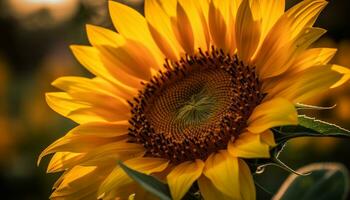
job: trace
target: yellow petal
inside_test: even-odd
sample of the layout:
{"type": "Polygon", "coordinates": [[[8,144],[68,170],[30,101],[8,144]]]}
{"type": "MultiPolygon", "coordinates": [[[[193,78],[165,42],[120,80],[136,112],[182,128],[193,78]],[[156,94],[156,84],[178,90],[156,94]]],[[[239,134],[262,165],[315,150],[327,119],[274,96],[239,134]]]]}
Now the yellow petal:
{"type": "MultiPolygon", "coordinates": [[[[107,122],[109,121],[105,118],[113,118],[113,115],[112,117],[110,112],[108,115],[108,111],[106,112],[107,111],[89,107],[91,108],[84,108],[75,110],[70,112],[66,117],[70,119],[71,119],[79,124],[81,124],[93,122],[107,122]]],[[[123,117],[122,119],[110,120],[113,121],[124,120],[127,118],[123,117]]]]}
{"type": "MultiPolygon", "coordinates": [[[[234,53],[235,53],[237,46],[236,35],[236,31],[235,29],[237,21],[238,9],[239,9],[242,2],[242,0],[226,0],[226,1],[228,4],[228,14],[226,14],[226,20],[229,32],[227,41],[231,43],[230,48],[233,49],[229,52],[234,53]]],[[[254,10],[252,14],[254,15],[254,10]]],[[[254,3],[256,2],[253,2],[254,6],[255,5],[254,3]]]]}
{"type": "Polygon", "coordinates": [[[243,200],[256,200],[256,191],[254,182],[253,177],[247,164],[243,160],[239,159],[238,161],[239,165],[239,179],[241,191],[240,192],[243,200]]]}
{"type": "Polygon", "coordinates": [[[176,7],[177,9],[176,10],[177,16],[171,18],[171,22],[173,31],[174,32],[177,39],[180,44],[185,51],[187,53],[191,55],[194,54],[194,34],[189,17],[185,11],[182,5],[178,2],[176,7]]]}
{"type": "Polygon", "coordinates": [[[265,143],[271,147],[275,147],[276,145],[276,144],[273,132],[269,130],[266,131],[260,134],[261,138],[261,141],[265,143]]]}
{"type": "Polygon", "coordinates": [[[58,152],[54,154],[50,161],[47,169],[47,173],[52,173],[62,171],[67,169],[67,163],[77,163],[75,162],[81,158],[84,155],[80,153],[62,152],[58,152]]]}
{"type": "MultiPolygon", "coordinates": [[[[270,46],[271,50],[270,55],[265,54],[265,56],[272,56],[268,58],[258,59],[259,61],[263,60],[267,62],[258,62],[256,63],[258,67],[259,75],[262,79],[269,78],[279,75],[286,71],[290,68],[297,56],[303,52],[314,42],[322,36],[325,32],[325,30],[320,28],[306,28],[293,40],[289,42],[290,33],[286,33],[283,38],[281,38],[280,42],[279,40],[280,44],[273,44],[272,41],[270,46]],[[273,48],[276,51],[272,51],[273,48]]],[[[261,48],[267,48],[266,46],[261,48]]],[[[263,49],[260,51],[264,51],[263,49]]]]}
{"type": "MultiPolygon", "coordinates": [[[[88,103],[84,102],[75,101],[71,96],[64,92],[55,92],[51,93],[46,93],[46,101],[47,103],[50,107],[52,109],[56,112],[62,115],[67,117],[72,111],[84,108],[89,108],[90,106],[88,103]]],[[[71,119],[76,122],[78,123],[82,123],[88,121],[89,121],[89,119],[85,120],[78,118],[73,117],[69,117],[71,119]]],[[[92,120],[93,116],[91,116],[92,120]]]]}
{"type": "Polygon", "coordinates": [[[252,12],[249,2],[249,0],[243,0],[243,1],[238,10],[236,25],[236,40],[239,58],[245,62],[245,63],[249,63],[251,58],[254,54],[259,43],[260,38],[261,26],[259,19],[255,19],[252,12]]]}
{"type": "Polygon", "coordinates": [[[162,66],[164,58],[154,41],[148,28],[148,25],[145,18],[141,14],[135,10],[121,3],[116,2],[112,1],[109,1],[109,9],[113,24],[121,35],[125,38],[133,40],[138,42],[144,45],[148,49],[152,52],[153,56],[156,60],[158,66],[162,66]]]}
{"type": "MultiPolygon", "coordinates": [[[[156,42],[161,51],[163,52],[166,58],[172,60],[172,61],[176,61],[180,59],[180,55],[183,55],[184,53],[183,49],[182,48],[179,44],[177,45],[173,45],[173,44],[170,40],[169,42],[169,37],[165,36],[165,33],[164,35],[156,29],[153,25],[149,24],[149,28],[152,34],[152,36],[156,42]],[[178,47],[173,47],[176,46],[178,47]]],[[[174,43],[178,43],[177,39],[174,43]]]]}
{"type": "Polygon", "coordinates": [[[181,4],[182,5],[185,12],[188,17],[193,31],[194,36],[194,48],[196,52],[199,48],[205,51],[208,50],[210,44],[209,43],[209,31],[207,27],[207,18],[203,12],[207,12],[204,10],[208,7],[208,3],[206,0],[202,1],[194,0],[179,0],[179,4],[181,4]]]}
{"type": "Polygon", "coordinates": [[[167,179],[173,200],[181,200],[182,198],[190,188],[195,181],[201,176],[204,166],[204,165],[203,161],[199,160],[193,161],[195,162],[189,161],[185,162],[178,165],[168,174],[167,179]]]}
{"type": "MultiPolygon", "coordinates": [[[[257,68],[258,73],[260,79],[265,79],[273,77],[281,74],[289,68],[290,64],[286,63],[290,62],[294,55],[293,43],[289,41],[286,41],[289,35],[285,34],[284,38],[278,39],[278,35],[270,36],[269,34],[262,44],[256,55],[254,59],[254,64],[257,68]]],[[[271,35],[275,34],[282,35],[278,30],[273,30],[271,35]]],[[[285,29],[285,27],[282,28],[285,29]]]]}
{"type": "MultiPolygon", "coordinates": [[[[81,110],[89,109],[94,115],[98,115],[103,118],[109,121],[116,121],[122,119],[126,119],[130,116],[129,112],[130,108],[126,100],[116,95],[117,93],[113,86],[109,92],[107,83],[100,85],[101,82],[97,83],[93,80],[83,78],[71,77],[63,77],[53,82],[53,85],[59,88],[66,90],[67,92],[67,100],[69,100],[72,102],[80,102],[89,105],[86,107],[78,108],[71,111],[66,115],[72,117],[72,113],[75,113],[81,110]],[[72,97],[70,99],[68,97],[72,97]]],[[[127,96],[123,92],[119,92],[119,94],[127,96]]]]}
{"type": "Polygon", "coordinates": [[[121,3],[112,1],[109,1],[109,9],[112,20],[113,23],[118,32],[124,36],[126,38],[134,39],[134,40],[142,42],[146,42],[150,44],[149,45],[153,42],[151,37],[150,36],[145,18],[139,13],[135,10],[121,3]]]}
{"type": "Polygon", "coordinates": [[[126,120],[130,118],[130,108],[126,101],[122,99],[118,98],[111,97],[106,95],[102,95],[89,91],[80,92],[68,94],[63,92],[55,92],[46,94],[46,100],[49,106],[55,111],[62,115],[67,117],[80,124],[84,123],[93,122],[100,122],[107,121],[111,122],[116,121],[126,120]]]}
{"type": "Polygon", "coordinates": [[[88,38],[90,43],[94,46],[103,45],[118,46],[123,43],[125,42],[123,37],[120,35],[110,30],[100,27],[92,25],[86,25],[86,29],[88,38]]]}
{"type": "Polygon", "coordinates": [[[114,96],[119,97],[123,99],[129,99],[137,94],[138,91],[134,88],[129,87],[124,84],[121,84],[115,85],[99,77],[96,77],[92,79],[94,83],[95,84],[99,87],[101,88],[102,87],[104,91],[108,91],[110,95],[111,94],[114,94],[114,96]]]}
{"type": "Polygon", "coordinates": [[[170,18],[165,12],[157,0],[145,0],[145,15],[147,20],[149,24],[149,29],[155,41],[160,49],[164,54],[168,58],[174,61],[176,61],[180,58],[180,54],[183,53],[182,48],[178,42],[172,30],[170,18]]]}
{"type": "MultiPolygon", "coordinates": [[[[136,158],[125,161],[124,164],[130,168],[143,173],[148,174],[159,172],[163,171],[168,165],[169,162],[167,160],[159,158],[151,158],[144,157],[140,158],[136,158]]],[[[113,190],[128,184],[132,182],[131,177],[130,179],[123,170],[118,165],[108,176],[101,185],[99,189],[98,196],[102,196],[105,193],[107,193],[113,190]]]]}
{"type": "Polygon", "coordinates": [[[128,133],[128,129],[130,126],[129,122],[125,120],[126,121],[110,122],[92,122],[84,124],[82,124],[76,127],[69,132],[69,134],[74,135],[79,135],[92,136],[108,138],[116,137],[125,135],[128,133]]]}
{"type": "Polygon", "coordinates": [[[55,190],[50,197],[50,199],[66,199],[70,200],[79,199],[85,199],[89,200],[92,199],[96,199],[97,195],[97,189],[99,185],[105,176],[109,173],[111,169],[109,168],[85,167],[79,166],[75,166],[75,167],[62,175],[62,179],[56,186],[55,190]]]}
{"type": "Polygon", "coordinates": [[[277,0],[273,1],[269,0],[260,0],[260,5],[261,25],[261,38],[263,39],[270,30],[281,16],[284,14],[285,4],[285,0],[277,0]]]}
{"type": "Polygon", "coordinates": [[[118,141],[116,140],[115,142],[111,142],[107,144],[97,147],[99,148],[92,149],[84,154],[80,160],[79,158],[79,162],[78,164],[86,166],[95,166],[112,164],[114,166],[117,161],[121,161],[139,157],[144,155],[145,150],[143,146],[139,144],[133,143],[129,143],[126,141],[118,141]]]}
{"type": "Polygon", "coordinates": [[[291,70],[293,70],[289,73],[296,73],[314,66],[323,65],[327,64],[334,56],[337,50],[338,49],[328,48],[313,48],[305,51],[298,56],[293,64],[292,63],[291,70]]]}
{"type": "Polygon", "coordinates": [[[83,92],[91,92],[92,87],[95,93],[97,93],[104,94],[110,96],[117,97],[115,98],[129,99],[135,96],[135,91],[130,89],[130,88],[121,87],[117,87],[101,78],[97,77],[92,79],[82,77],[78,77],[69,76],[65,77],[61,77],[55,80],[52,84],[55,87],[65,91],[68,93],[83,92]]]}
{"type": "Polygon", "coordinates": [[[101,59],[110,72],[116,75],[119,74],[119,76],[123,75],[129,78],[137,77],[139,79],[148,81],[151,77],[151,66],[158,66],[149,51],[140,43],[129,40],[126,44],[117,48],[109,46],[99,46],[97,47],[101,53],[101,59]]]}
{"type": "Polygon", "coordinates": [[[129,111],[123,112],[123,109],[118,109],[118,107],[112,109],[112,108],[105,107],[107,108],[99,107],[91,107],[87,108],[82,108],[71,111],[66,117],[71,119],[80,124],[88,123],[93,122],[115,122],[122,121],[130,119],[131,115],[129,111]]]}
{"type": "Polygon", "coordinates": [[[108,89],[106,92],[105,88],[101,88],[97,87],[97,83],[94,83],[93,79],[91,79],[83,77],[75,76],[77,77],[71,76],[64,76],[66,77],[61,77],[52,82],[52,85],[56,87],[69,93],[72,91],[87,91],[89,88],[94,87],[95,90],[96,88],[99,92],[104,93],[110,94],[112,97],[113,93],[109,92],[108,89]]]}
{"type": "Polygon", "coordinates": [[[48,147],[40,154],[39,158],[38,163],[40,163],[41,158],[49,154],[57,152],[68,152],[81,153],[89,151],[93,148],[95,148],[104,144],[110,143],[110,139],[106,138],[102,138],[91,136],[71,135],[67,135],[57,140],[48,147]]]}
{"type": "Polygon", "coordinates": [[[325,29],[319,28],[311,27],[309,28],[305,28],[296,38],[293,45],[294,45],[296,50],[294,51],[303,51],[316,41],[323,35],[327,32],[325,29]]]}
{"type": "Polygon", "coordinates": [[[70,47],[74,55],[79,62],[88,70],[93,74],[97,76],[99,76],[106,79],[107,80],[113,81],[113,79],[111,75],[105,68],[101,62],[100,63],[99,52],[94,47],[86,46],[75,45],[71,45],[70,47]]]}
{"type": "MultiPolygon", "coordinates": [[[[116,73],[113,74],[111,73],[116,72],[111,69],[107,69],[107,68],[101,60],[100,56],[100,52],[95,48],[94,47],[84,46],[72,45],[70,47],[74,55],[79,62],[88,70],[95,75],[100,77],[118,86],[125,87],[139,88],[140,86],[140,80],[129,76],[120,76],[120,74],[116,74],[116,73]]],[[[116,68],[115,64],[114,67],[116,68]]]]}
{"type": "Polygon", "coordinates": [[[313,42],[321,35],[324,33],[324,30],[316,28],[311,28],[311,26],[318,15],[327,3],[325,0],[306,0],[292,8],[283,15],[270,30],[255,57],[254,62],[257,67],[260,79],[264,79],[276,76],[286,71],[292,63],[293,59],[298,52],[304,49],[313,42]]]}
{"type": "Polygon", "coordinates": [[[220,152],[213,154],[209,156],[205,163],[204,173],[206,177],[210,179],[213,184],[218,190],[231,198],[236,199],[240,199],[239,171],[238,159],[232,156],[226,151],[220,151],[220,152]]]}
{"type": "MultiPolygon", "coordinates": [[[[117,97],[113,97],[108,95],[95,93],[95,92],[89,92],[91,93],[84,91],[81,92],[75,91],[68,94],[75,99],[74,100],[80,102],[85,102],[90,105],[93,108],[104,110],[112,115],[112,111],[115,115],[121,116],[120,117],[114,116],[110,116],[113,118],[125,119],[125,117],[129,117],[130,107],[127,103],[128,102],[124,99],[117,97]]],[[[94,88],[91,88],[91,91],[93,91],[94,88]]]]}
{"type": "Polygon", "coordinates": [[[89,180],[89,179],[94,172],[96,172],[96,167],[86,167],[76,166],[76,167],[70,170],[66,173],[61,176],[65,176],[64,177],[61,182],[61,183],[57,185],[57,187],[53,193],[51,194],[50,198],[59,198],[59,197],[63,198],[72,199],[72,196],[83,196],[86,194],[76,194],[79,192],[83,190],[93,183],[91,181],[90,183],[83,185],[79,185],[76,183],[81,183],[81,180],[89,180]],[[69,188],[69,185],[73,185],[77,187],[75,188],[69,188]]]}
{"type": "MultiPolygon", "coordinates": [[[[208,24],[209,3],[209,0],[205,0],[201,1],[192,0],[195,6],[198,11],[199,16],[200,20],[201,23],[198,23],[197,26],[202,32],[203,35],[202,36],[197,38],[196,45],[197,48],[200,48],[204,50],[208,50],[210,48],[211,42],[210,34],[208,24]],[[202,28],[200,29],[199,26],[202,26],[202,28]]],[[[197,28],[193,28],[196,30],[197,30],[197,28]]]]}
{"type": "Polygon", "coordinates": [[[214,44],[218,48],[222,49],[226,52],[230,53],[234,53],[236,48],[235,39],[235,18],[239,5],[242,2],[239,0],[211,0],[209,6],[209,11],[208,22],[210,34],[214,44]]]}
{"type": "Polygon", "coordinates": [[[247,132],[246,132],[242,134],[234,141],[229,143],[228,146],[228,151],[231,155],[235,157],[248,158],[269,158],[270,156],[269,150],[269,146],[265,143],[261,141],[261,139],[260,135],[247,132]]]}
{"type": "Polygon", "coordinates": [[[86,167],[76,166],[75,168],[71,170],[67,173],[66,172],[65,177],[61,184],[61,186],[66,185],[80,179],[81,178],[85,176],[85,177],[89,174],[90,174],[95,171],[96,171],[97,167],[86,167]]]}
{"type": "Polygon", "coordinates": [[[265,102],[261,104],[256,107],[248,120],[248,130],[253,133],[261,133],[271,128],[279,126],[289,125],[293,125],[298,123],[297,112],[293,104],[289,101],[285,99],[281,98],[275,98],[265,102]]]}
{"type": "Polygon", "coordinates": [[[264,98],[269,99],[277,97],[281,97],[289,100],[295,103],[302,102],[312,97],[320,94],[328,90],[333,85],[343,77],[339,72],[332,70],[332,65],[323,65],[321,66],[314,66],[293,75],[287,77],[283,77],[282,79],[275,82],[273,86],[265,90],[268,95],[264,98]]]}
{"type": "Polygon", "coordinates": [[[203,196],[204,200],[234,200],[234,199],[227,196],[223,193],[218,190],[209,179],[204,176],[202,176],[198,179],[198,183],[201,195],[203,196]]]}
{"type": "Polygon", "coordinates": [[[215,6],[213,1],[210,1],[209,12],[209,22],[208,22],[210,30],[210,33],[214,43],[218,48],[222,48],[225,46],[226,30],[226,26],[225,22],[224,17],[220,12],[215,6]],[[217,31],[220,30],[222,31],[217,31]]]}
{"type": "MultiPolygon", "coordinates": [[[[110,165],[115,166],[116,162],[130,159],[140,157],[144,155],[144,150],[143,146],[138,144],[132,143],[128,143],[124,141],[118,141],[116,142],[111,142],[104,145],[99,146],[88,151],[82,153],[62,152],[57,152],[52,159],[48,168],[48,172],[55,172],[65,170],[72,168],[77,165],[84,166],[108,166],[110,165]],[[57,159],[62,158],[62,161],[57,159]]],[[[40,155],[38,163],[39,163],[41,158],[51,152],[44,152],[40,155]]]]}
{"type": "Polygon", "coordinates": [[[64,116],[66,116],[72,111],[81,108],[85,108],[90,106],[88,103],[84,102],[74,101],[74,100],[71,96],[64,92],[49,92],[51,93],[46,93],[46,100],[49,106],[55,111],[60,114],[64,116]]]}
{"type": "Polygon", "coordinates": [[[347,82],[350,78],[350,69],[348,68],[337,65],[333,65],[332,70],[336,71],[344,76],[336,83],[331,86],[331,88],[339,87],[340,86],[347,82]]]}
{"type": "Polygon", "coordinates": [[[177,0],[158,0],[156,1],[160,1],[159,2],[163,9],[169,17],[170,16],[176,16],[176,8],[177,0]]]}
{"type": "Polygon", "coordinates": [[[305,27],[311,27],[315,22],[318,16],[328,3],[327,1],[323,0],[304,0],[299,3],[288,10],[285,14],[285,16],[291,21],[287,24],[291,25],[288,30],[292,31],[292,38],[296,37],[305,27]]]}

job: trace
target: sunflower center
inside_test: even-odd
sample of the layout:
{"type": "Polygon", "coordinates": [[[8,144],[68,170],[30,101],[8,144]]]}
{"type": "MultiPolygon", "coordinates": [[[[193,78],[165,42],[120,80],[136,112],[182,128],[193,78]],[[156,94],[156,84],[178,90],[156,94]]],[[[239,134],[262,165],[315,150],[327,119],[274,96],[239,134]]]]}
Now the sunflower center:
{"type": "Polygon", "coordinates": [[[202,89],[197,93],[193,94],[190,98],[183,106],[179,108],[177,113],[176,114],[176,122],[177,120],[180,124],[189,125],[202,123],[207,119],[208,119],[213,112],[213,110],[215,107],[215,98],[208,92],[204,89],[202,89]]]}
{"type": "Polygon", "coordinates": [[[131,128],[129,129],[130,141],[142,144],[146,150],[146,156],[166,158],[175,163],[197,159],[205,159],[212,153],[227,148],[228,141],[234,141],[246,127],[246,123],[254,108],[260,103],[264,96],[261,92],[261,85],[253,67],[246,66],[234,56],[227,55],[220,51],[214,49],[210,52],[201,53],[196,56],[187,57],[179,62],[165,64],[166,71],[160,73],[152,78],[149,83],[144,84],[144,90],[140,92],[133,102],[129,102],[132,107],[132,118],[130,122],[131,128]]]}

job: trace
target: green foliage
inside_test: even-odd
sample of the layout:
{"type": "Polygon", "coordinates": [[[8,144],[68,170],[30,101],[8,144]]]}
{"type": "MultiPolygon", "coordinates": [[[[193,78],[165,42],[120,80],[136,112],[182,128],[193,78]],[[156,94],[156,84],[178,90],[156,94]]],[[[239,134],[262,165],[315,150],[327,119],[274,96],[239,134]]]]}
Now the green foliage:
{"type": "Polygon", "coordinates": [[[299,121],[299,125],[293,126],[286,126],[272,129],[275,134],[275,139],[277,144],[282,144],[293,138],[300,137],[346,137],[350,138],[350,131],[336,125],[303,115],[298,116],[299,121]]]}
{"type": "Polygon", "coordinates": [[[297,172],[302,173],[306,173],[311,172],[311,174],[306,176],[299,176],[295,174],[290,175],[273,199],[276,200],[309,200],[313,199],[322,200],[328,200],[332,199],[337,200],[345,200],[347,196],[348,190],[348,173],[345,167],[339,164],[331,163],[327,163],[325,164],[312,164],[302,168],[297,172]]]}
{"type": "Polygon", "coordinates": [[[162,200],[171,200],[171,197],[169,189],[167,185],[158,180],[152,176],[147,175],[136,171],[127,167],[127,166],[120,162],[119,164],[122,169],[135,181],[141,185],[145,190],[160,198],[162,200]]]}

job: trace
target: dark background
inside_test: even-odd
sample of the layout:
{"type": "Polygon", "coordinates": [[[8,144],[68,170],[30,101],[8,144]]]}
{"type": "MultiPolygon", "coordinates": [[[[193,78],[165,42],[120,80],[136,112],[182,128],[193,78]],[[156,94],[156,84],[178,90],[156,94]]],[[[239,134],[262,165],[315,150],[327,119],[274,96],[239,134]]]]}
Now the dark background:
{"type": "MultiPolygon", "coordinates": [[[[60,174],[45,174],[46,168],[49,158],[45,159],[39,167],[36,166],[37,157],[43,149],[56,139],[62,136],[68,130],[73,127],[73,123],[50,110],[44,101],[44,92],[55,91],[49,84],[55,79],[64,75],[76,75],[91,76],[73,58],[68,48],[69,44],[88,44],[85,32],[86,23],[112,28],[107,9],[107,0],[0,0],[0,189],[1,199],[47,199],[50,194],[52,185],[60,174]]],[[[350,168],[350,140],[327,138],[302,138],[291,141],[287,146],[281,157],[283,161],[295,169],[313,162],[340,162],[350,168]]],[[[339,48],[338,54],[332,62],[350,67],[350,0],[332,0],[321,15],[316,25],[323,28],[328,29],[328,33],[316,45],[339,48]]],[[[332,122],[337,122],[350,129],[350,87],[346,86],[319,97],[309,103],[327,106],[337,104],[336,109],[316,112],[310,114],[332,122]]],[[[272,193],[276,192],[279,186],[288,175],[285,171],[270,166],[264,174],[257,176],[258,183],[272,193]]],[[[124,1],[142,12],[142,0],[124,1]]],[[[271,195],[258,188],[259,199],[270,199],[271,195]]],[[[288,0],[288,6],[300,1],[288,0]]]]}

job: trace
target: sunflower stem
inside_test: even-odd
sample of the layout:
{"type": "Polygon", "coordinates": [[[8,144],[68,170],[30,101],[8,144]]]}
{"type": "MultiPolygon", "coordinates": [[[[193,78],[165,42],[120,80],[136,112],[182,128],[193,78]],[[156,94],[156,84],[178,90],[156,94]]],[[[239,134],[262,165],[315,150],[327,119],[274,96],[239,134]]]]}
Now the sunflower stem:
{"type": "Polygon", "coordinates": [[[311,172],[304,173],[300,173],[294,170],[290,167],[284,163],[276,157],[273,157],[272,160],[276,163],[271,163],[271,165],[274,165],[279,167],[291,173],[301,176],[307,176],[311,174],[311,172]]]}

